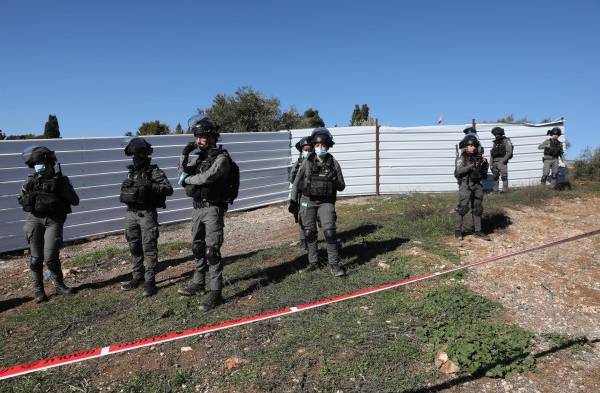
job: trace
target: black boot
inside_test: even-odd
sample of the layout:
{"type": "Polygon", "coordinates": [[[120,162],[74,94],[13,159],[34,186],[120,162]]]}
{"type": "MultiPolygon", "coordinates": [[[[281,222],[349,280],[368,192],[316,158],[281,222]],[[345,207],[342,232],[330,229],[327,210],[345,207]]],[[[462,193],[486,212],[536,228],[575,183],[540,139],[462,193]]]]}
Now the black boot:
{"type": "Polygon", "coordinates": [[[194,273],[191,284],[187,286],[178,289],[178,294],[185,296],[193,296],[197,294],[201,295],[205,294],[205,274],[196,270],[194,273]]]}
{"type": "Polygon", "coordinates": [[[44,289],[43,280],[43,270],[38,271],[32,271],[32,272],[34,295],[36,303],[40,303],[49,300],[45,293],[44,289]]]}
{"type": "Polygon", "coordinates": [[[155,281],[154,279],[147,281],[144,283],[144,287],[143,296],[146,297],[150,297],[156,294],[158,290],[156,286],[155,281]]]}
{"type": "Polygon", "coordinates": [[[298,247],[302,250],[306,251],[307,249],[307,244],[305,239],[301,239],[300,238],[298,247]]]}
{"type": "Polygon", "coordinates": [[[329,267],[331,272],[333,276],[337,277],[341,277],[346,275],[346,271],[341,267],[337,264],[331,264],[329,267]]]}
{"type": "Polygon", "coordinates": [[[308,265],[298,271],[301,273],[308,273],[314,271],[318,269],[318,263],[308,263],[308,265]]]}
{"type": "Polygon", "coordinates": [[[53,264],[51,268],[49,264],[49,269],[53,274],[53,278],[55,285],[56,293],[65,295],[68,294],[73,294],[74,290],[66,285],[64,282],[64,278],[60,264],[53,264]]]}
{"type": "Polygon", "coordinates": [[[476,231],[474,234],[475,237],[482,239],[482,240],[491,241],[491,238],[486,234],[480,231],[476,231]]]}
{"type": "Polygon", "coordinates": [[[134,277],[132,280],[125,282],[121,284],[121,290],[127,291],[132,290],[140,286],[144,281],[143,277],[134,277]]]}
{"type": "Polygon", "coordinates": [[[454,233],[455,238],[459,240],[463,240],[463,235],[461,230],[455,230],[454,233]]]}
{"type": "Polygon", "coordinates": [[[221,290],[211,290],[207,297],[203,303],[199,308],[199,309],[203,311],[207,311],[212,309],[223,303],[223,299],[221,294],[221,290]]]}

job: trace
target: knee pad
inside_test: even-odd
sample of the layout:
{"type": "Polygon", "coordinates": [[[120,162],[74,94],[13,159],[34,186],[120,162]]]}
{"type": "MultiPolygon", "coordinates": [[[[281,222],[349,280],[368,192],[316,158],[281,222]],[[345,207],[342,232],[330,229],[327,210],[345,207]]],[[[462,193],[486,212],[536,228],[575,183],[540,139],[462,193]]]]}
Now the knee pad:
{"type": "Polygon", "coordinates": [[[221,259],[220,251],[217,248],[208,246],[210,247],[206,247],[206,253],[205,251],[206,260],[209,265],[215,265],[219,263],[221,259]]]}
{"type": "Polygon", "coordinates": [[[60,261],[55,259],[53,259],[45,262],[49,270],[55,274],[60,271],[61,275],[62,273],[62,271],[60,261]]]}
{"type": "Polygon", "coordinates": [[[304,234],[305,232],[305,238],[308,243],[311,243],[317,240],[317,233],[315,230],[309,229],[305,229],[304,234]]]}
{"type": "Polygon", "coordinates": [[[460,215],[463,216],[467,214],[469,210],[469,207],[467,206],[459,206],[456,208],[456,212],[460,215]]]}
{"type": "Polygon", "coordinates": [[[336,232],[336,230],[334,229],[328,229],[324,230],[324,235],[326,242],[330,244],[334,244],[337,243],[336,232]]]}
{"type": "Polygon", "coordinates": [[[43,262],[42,258],[38,257],[33,257],[33,255],[30,259],[30,269],[33,271],[39,271],[43,270],[43,262]]]}
{"type": "Polygon", "coordinates": [[[474,206],[473,209],[473,215],[477,216],[481,216],[483,213],[483,207],[481,206],[474,206]]]}
{"type": "Polygon", "coordinates": [[[205,242],[203,241],[194,241],[192,244],[192,252],[195,258],[198,259],[202,259],[205,255],[205,242]]]}

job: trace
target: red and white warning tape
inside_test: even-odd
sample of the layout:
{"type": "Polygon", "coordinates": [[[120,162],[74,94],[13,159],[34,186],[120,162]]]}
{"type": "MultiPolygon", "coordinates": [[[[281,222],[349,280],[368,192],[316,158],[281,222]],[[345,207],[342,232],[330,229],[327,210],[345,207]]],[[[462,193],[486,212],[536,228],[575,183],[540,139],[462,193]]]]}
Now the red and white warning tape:
{"type": "Polygon", "coordinates": [[[115,344],[71,354],[36,361],[31,363],[15,365],[7,368],[0,369],[0,380],[5,379],[82,361],[110,355],[135,349],[208,333],[283,316],[379,292],[383,291],[457,271],[489,263],[495,261],[531,252],[536,251],[600,234],[600,229],[561,239],[553,242],[505,254],[490,257],[485,259],[451,268],[376,286],[356,291],[351,293],[327,298],[308,303],[301,304],[274,311],[216,324],[179,331],[127,343],[115,344]]]}

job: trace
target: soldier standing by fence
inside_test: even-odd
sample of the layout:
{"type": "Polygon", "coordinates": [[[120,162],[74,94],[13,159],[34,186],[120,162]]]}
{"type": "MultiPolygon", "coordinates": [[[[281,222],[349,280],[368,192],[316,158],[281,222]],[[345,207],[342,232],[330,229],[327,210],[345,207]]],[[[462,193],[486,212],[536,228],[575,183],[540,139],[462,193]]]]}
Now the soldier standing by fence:
{"type": "Polygon", "coordinates": [[[459,201],[456,209],[455,230],[455,238],[462,239],[463,235],[462,230],[464,217],[470,209],[472,210],[474,230],[474,235],[485,240],[490,240],[489,236],[485,235],[482,231],[483,197],[484,197],[483,186],[480,181],[486,178],[489,165],[486,159],[478,154],[480,144],[477,138],[472,135],[466,135],[458,146],[463,151],[456,160],[455,169],[454,173],[459,183],[459,201]]]}
{"type": "Polygon", "coordinates": [[[545,185],[549,175],[551,174],[550,180],[553,187],[556,188],[559,170],[559,161],[562,157],[564,153],[562,142],[558,141],[562,133],[560,127],[553,127],[548,133],[549,139],[546,139],[543,143],[538,146],[538,149],[544,151],[543,160],[543,173],[540,184],[545,185]]]}
{"type": "Polygon", "coordinates": [[[179,184],[185,187],[186,194],[193,198],[192,233],[192,249],[195,259],[195,268],[191,284],[178,289],[178,293],[185,296],[191,296],[205,293],[205,278],[207,269],[209,274],[209,294],[201,306],[202,310],[207,311],[217,306],[223,302],[222,294],[223,280],[222,274],[223,266],[220,250],[224,239],[224,216],[228,206],[237,196],[239,185],[239,167],[231,160],[228,151],[217,145],[219,137],[219,126],[207,116],[195,121],[191,128],[196,140],[185,146],[181,156],[181,172],[179,180],[179,184]]]}
{"type": "MultiPolygon", "coordinates": [[[[296,144],[295,147],[300,153],[296,162],[292,168],[290,174],[289,181],[293,184],[298,172],[300,167],[305,159],[313,152],[313,148],[310,136],[301,138],[296,144]]],[[[300,246],[303,250],[307,248],[304,230],[302,226],[301,220],[298,214],[295,214],[295,219],[298,223],[299,229],[299,236],[300,246]]]]}
{"type": "Polygon", "coordinates": [[[125,234],[133,259],[132,280],[122,284],[121,289],[126,290],[131,290],[144,283],[143,296],[148,297],[157,293],[155,281],[155,270],[158,259],[158,248],[159,228],[156,207],[166,208],[166,197],[173,194],[173,189],[164,172],[155,165],[150,165],[153,148],[145,139],[137,137],[130,140],[125,148],[125,154],[132,157],[133,165],[128,166],[128,177],[123,181],[119,200],[127,205],[125,221],[125,234]]]}
{"type": "Polygon", "coordinates": [[[504,129],[500,127],[495,127],[490,131],[495,137],[491,151],[490,150],[491,168],[494,182],[493,187],[493,192],[499,192],[499,180],[502,179],[503,186],[502,187],[502,192],[507,192],[509,187],[508,176],[508,162],[513,156],[513,146],[509,138],[506,137],[504,129]]]}
{"type": "Polygon", "coordinates": [[[317,218],[319,218],[327,245],[328,263],[331,273],[335,276],[342,276],[347,273],[339,265],[339,250],[336,233],[336,217],[335,205],[337,192],[345,190],[345,183],[340,165],[328,151],[334,144],[332,136],[326,128],[318,128],[313,131],[311,138],[314,145],[314,153],[310,154],[303,162],[294,181],[290,199],[289,211],[293,214],[298,214],[304,230],[307,244],[309,265],[302,271],[312,271],[318,267],[317,218]]]}
{"type": "Polygon", "coordinates": [[[63,229],[67,214],[72,213],[71,206],[79,205],[79,198],[67,177],[62,175],[61,169],[54,152],[43,146],[37,146],[25,152],[23,156],[28,167],[34,169],[35,173],[29,176],[26,183],[22,186],[18,201],[22,206],[24,211],[28,212],[24,228],[25,233],[31,254],[30,262],[35,300],[39,303],[47,300],[43,282],[43,261],[47,265],[55,284],[56,292],[60,294],[73,294],[73,289],[65,285],[59,254],[63,239],[63,229]]]}

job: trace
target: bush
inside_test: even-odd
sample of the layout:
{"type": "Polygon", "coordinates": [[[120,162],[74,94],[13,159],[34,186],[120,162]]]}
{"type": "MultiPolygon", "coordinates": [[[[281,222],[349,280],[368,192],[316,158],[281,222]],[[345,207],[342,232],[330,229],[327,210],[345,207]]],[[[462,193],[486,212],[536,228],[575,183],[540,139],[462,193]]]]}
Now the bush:
{"type": "Polygon", "coordinates": [[[587,147],[580,156],[580,157],[573,162],[573,177],[578,180],[583,180],[600,181],[600,147],[596,148],[592,151],[591,147],[587,147]]]}
{"type": "Polygon", "coordinates": [[[459,364],[462,368],[475,375],[485,375],[489,377],[502,377],[515,372],[522,372],[532,369],[535,364],[535,359],[530,352],[530,341],[534,335],[516,325],[507,325],[493,319],[500,309],[500,305],[471,292],[465,287],[456,285],[449,287],[432,289],[425,296],[418,312],[426,323],[419,330],[419,336],[434,346],[436,350],[446,350],[450,358],[459,364]]]}

